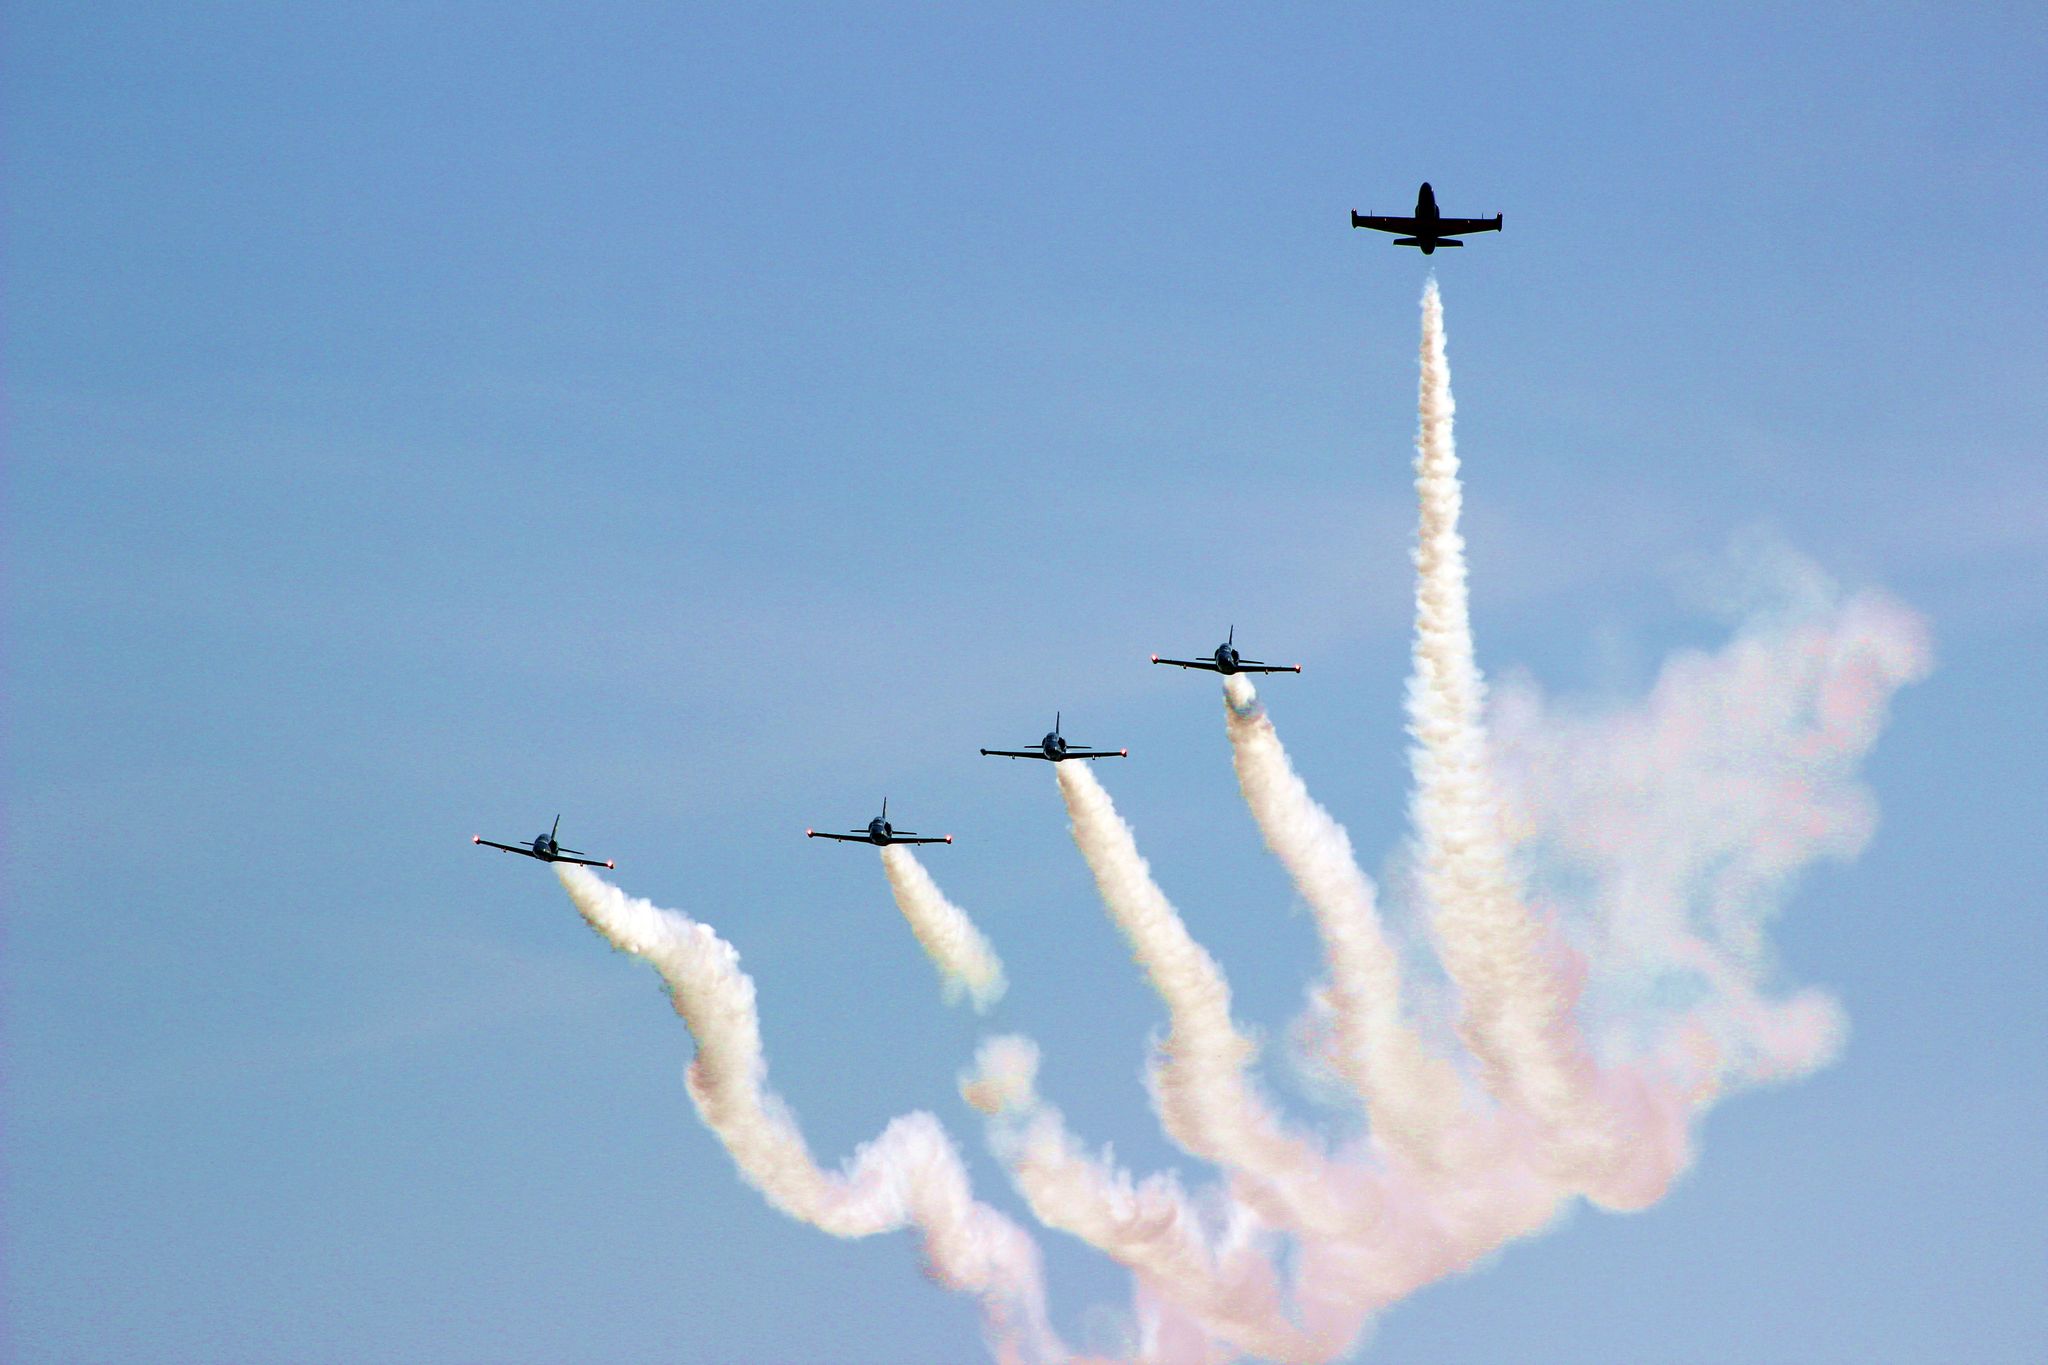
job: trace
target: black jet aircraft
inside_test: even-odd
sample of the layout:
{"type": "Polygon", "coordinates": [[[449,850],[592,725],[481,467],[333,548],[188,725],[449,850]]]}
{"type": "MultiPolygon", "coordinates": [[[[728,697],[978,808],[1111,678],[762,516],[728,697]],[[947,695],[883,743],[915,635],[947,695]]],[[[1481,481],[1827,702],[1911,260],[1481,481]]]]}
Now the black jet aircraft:
{"type": "Polygon", "coordinates": [[[558,815],[550,832],[538,835],[528,844],[520,845],[500,843],[473,836],[473,844],[487,846],[548,862],[564,862],[586,866],[615,868],[613,860],[599,860],[582,856],[580,851],[563,848],[557,840],[560,816],[558,815]]]}
{"type": "Polygon", "coordinates": [[[1060,734],[1060,715],[1056,712],[1055,730],[1043,736],[1036,749],[1020,751],[1009,751],[981,749],[980,753],[985,756],[1001,756],[1010,758],[1039,759],[1056,762],[1072,759],[1093,759],[1128,756],[1127,748],[1114,751],[1072,747],[1060,734]]]}
{"type": "Polygon", "coordinates": [[[867,842],[879,846],[895,844],[921,844],[952,843],[952,836],[920,836],[908,831],[896,831],[887,819],[886,797],[882,804],[882,813],[870,821],[864,829],[841,834],[818,832],[811,828],[805,831],[807,837],[850,842],[867,842]]]}
{"type": "Polygon", "coordinates": [[[1399,234],[1393,245],[1418,247],[1424,254],[1432,254],[1439,246],[1456,247],[1464,245],[1457,238],[1464,234],[1501,230],[1503,216],[1498,214],[1490,219],[1458,219],[1441,217],[1431,185],[1425,181],[1421,186],[1413,217],[1366,215],[1351,211],[1351,226],[1399,234]]]}
{"type": "Polygon", "coordinates": [[[1165,664],[1184,668],[1211,671],[1227,676],[1240,673],[1301,673],[1301,665],[1270,665],[1260,661],[1244,659],[1234,647],[1234,625],[1226,642],[1217,646],[1211,656],[1194,660],[1167,659],[1153,653],[1150,660],[1154,664],[1165,664]]]}

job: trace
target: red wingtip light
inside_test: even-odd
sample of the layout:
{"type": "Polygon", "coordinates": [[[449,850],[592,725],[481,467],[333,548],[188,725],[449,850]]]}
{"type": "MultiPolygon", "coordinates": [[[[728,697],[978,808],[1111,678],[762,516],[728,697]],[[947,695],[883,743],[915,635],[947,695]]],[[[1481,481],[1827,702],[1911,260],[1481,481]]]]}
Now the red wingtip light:
{"type": "Polygon", "coordinates": [[[945,842],[950,845],[953,841],[953,836],[949,834],[945,838],[945,842]]]}
{"type": "Polygon", "coordinates": [[[614,860],[607,860],[605,866],[609,869],[615,869],[616,864],[614,860]]]}
{"type": "Polygon", "coordinates": [[[1128,749],[1124,748],[1119,750],[1120,756],[1128,756],[1128,749]]]}
{"type": "Polygon", "coordinates": [[[814,830],[808,826],[805,831],[806,837],[814,837],[814,830]]]}
{"type": "Polygon", "coordinates": [[[1150,656],[1150,661],[1156,665],[1159,661],[1159,656],[1155,653],[1150,656]]]}
{"type": "Polygon", "coordinates": [[[473,835],[472,840],[472,844],[481,844],[481,839],[480,835],[473,835]]]}

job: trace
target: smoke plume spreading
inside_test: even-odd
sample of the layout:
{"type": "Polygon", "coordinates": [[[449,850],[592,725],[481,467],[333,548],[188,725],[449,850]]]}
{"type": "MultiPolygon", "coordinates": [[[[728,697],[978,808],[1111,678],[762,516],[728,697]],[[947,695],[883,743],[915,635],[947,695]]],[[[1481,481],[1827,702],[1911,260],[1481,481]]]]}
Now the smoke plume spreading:
{"type": "MultiPolygon", "coordinates": [[[[1351,1114],[1329,1131],[1290,1116],[1259,1082],[1257,1043],[1235,1019],[1225,970],[1190,934],[1089,763],[1052,765],[1077,848],[1167,1021],[1148,1070],[1153,1111],[1173,1144],[1219,1173],[1215,1185],[1190,1190],[1174,1172],[1130,1172],[1077,1136],[1039,1088],[1040,1046],[1014,1032],[985,1039],[960,1089],[1031,1217],[1128,1268],[1133,1290],[1117,1359],[1209,1365],[1248,1357],[1309,1365],[1353,1353],[1387,1306],[1550,1224],[1577,1199],[1619,1212],[1653,1205],[1691,1163],[1696,1117],[1740,1086],[1791,1080],[1831,1061],[1847,1025],[1826,992],[1778,988],[1766,930],[1802,871],[1820,858],[1852,859],[1871,836],[1876,812],[1855,771],[1882,728],[1891,695],[1930,667],[1924,623],[1877,592],[1845,594],[1789,551],[1752,549],[1729,643],[1671,657],[1643,701],[1603,707],[1556,701],[1518,677],[1488,696],[1471,629],[1443,305],[1433,279],[1422,300],[1415,620],[1407,712],[1412,774],[1409,839],[1395,854],[1413,913],[1389,917],[1343,826],[1311,796],[1250,681],[1223,679],[1225,732],[1246,809],[1312,915],[1323,958],[1303,1036],[1351,1114]],[[1450,990],[1419,990],[1403,976],[1416,947],[1390,925],[1423,924],[1450,990]]],[[[1076,1360],[1049,1324],[1037,1244],[1024,1228],[975,1198],[957,1149],[931,1113],[898,1117],[836,1173],[817,1166],[790,1111],[768,1086],[753,989],[733,950],[704,924],[629,896],[582,867],[558,867],[576,909],[610,942],[656,967],[698,1048],[687,1079],[694,1106],[748,1181],[781,1212],[843,1238],[914,1228],[933,1279],[978,1300],[990,1349],[1003,1362],[1076,1360]]],[[[1003,968],[987,941],[906,848],[881,853],[896,902],[946,987],[985,1013],[1003,995],[1003,968]]]]}

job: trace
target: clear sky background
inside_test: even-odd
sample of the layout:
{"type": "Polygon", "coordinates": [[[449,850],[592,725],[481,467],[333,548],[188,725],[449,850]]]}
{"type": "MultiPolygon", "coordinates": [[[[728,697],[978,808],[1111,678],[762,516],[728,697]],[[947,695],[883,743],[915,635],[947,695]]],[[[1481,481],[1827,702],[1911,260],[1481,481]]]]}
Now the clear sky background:
{"type": "MultiPolygon", "coordinates": [[[[1097,905],[1045,769],[976,758],[1047,727],[1134,755],[1103,775],[1193,929],[1229,970],[1243,1021],[1279,1039],[1316,967],[1313,933],[1236,797],[1213,682],[1144,664],[1222,638],[1309,667],[1265,689],[1299,765],[1376,865],[1402,839],[1417,296],[1431,262],[1346,226],[1346,211],[1404,212],[1426,178],[1453,215],[1506,214],[1506,231],[1438,257],[1460,413],[1481,662],[1566,692],[1639,693],[1668,649],[1718,634],[1686,601],[1687,569],[1761,527],[1852,586],[1883,585],[1932,620],[1938,669],[1904,694],[1868,768],[1884,820],[1865,857],[1809,876],[1777,931],[1787,980],[1837,990],[1854,1026],[1842,1061],[1804,1084],[1736,1097],[1705,1121],[1700,1164],[1659,1208],[1626,1218],[1591,1212],[1389,1312],[1363,1356],[1374,1361],[2027,1361],[2048,1356],[2047,1006],[2048,468],[2044,458],[2048,22],[2039,6],[886,6],[64,4],[29,1],[4,19],[7,240],[5,1332],[19,1362],[958,1361],[980,1353],[973,1304],[924,1280],[909,1235],[840,1244],[767,1209],[694,1117],[680,1081],[690,1043],[646,967],[605,950],[540,866],[469,845],[546,827],[618,861],[623,886],[716,924],[758,981],[773,1078],[829,1162],[915,1106],[942,1117],[989,1202],[1026,1217],[953,1084],[984,1027],[1031,1033],[1071,1125],[1133,1166],[1205,1174],[1158,1135],[1139,1077],[1160,1011],[1097,905]],[[799,837],[863,822],[886,792],[903,824],[960,836],[926,862],[1004,954],[1013,988],[991,1022],[944,1008],[870,852],[799,837]]],[[[1042,1235],[1058,1326],[1079,1342],[1125,1276],[1066,1237],[1042,1235]]]]}

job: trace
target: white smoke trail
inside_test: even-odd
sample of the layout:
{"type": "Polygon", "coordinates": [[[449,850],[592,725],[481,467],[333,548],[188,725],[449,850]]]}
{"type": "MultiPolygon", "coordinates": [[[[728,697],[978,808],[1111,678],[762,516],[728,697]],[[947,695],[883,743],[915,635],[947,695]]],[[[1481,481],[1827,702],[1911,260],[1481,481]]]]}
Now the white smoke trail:
{"type": "Polygon", "coordinates": [[[1333,1020],[1335,1069],[1366,1105],[1374,1136],[1420,1167],[1436,1166],[1445,1158],[1444,1135],[1457,1121],[1462,1101],[1458,1078],[1447,1063],[1431,1054],[1403,1017],[1401,970],[1397,952],[1384,933],[1372,884],[1356,862],[1347,832],[1307,793],[1249,679],[1234,674],[1224,679],[1226,722],[1240,788],[1269,848],[1282,862],[1314,916],[1327,967],[1326,1002],[1333,1020]]]}
{"type": "Polygon", "coordinates": [[[1686,1097],[1634,1071],[1599,1074],[1572,1021],[1580,970],[1559,938],[1525,905],[1513,870],[1482,717],[1484,690],[1473,648],[1460,517],[1462,500],[1440,294],[1433,277],[1424,292],[1416,482],[1420,504],[1416,630],[1408,703],[1417,789],[1413,803],[1424,889],[1433,903],[1440,954],[1461,995],[1460,1035],[1479,1061],[1488,1090],[1534,1120],[1556,1176],[1610,1206],[1639,1207],[1657,1198],[1688,1159],[1686,1097]]]}
{"type": "Polygon", "coordinates": [[[1270,850],[1282,861],[1314,915],[1330,980],[1322,1002],[1332,1019],[1334,1068],[1364,1102],[1389,1168],[1377,1174],[1384,1217],[1368,1234],[1305,1246],[1300,1263],[1302,1281],[1321,1288],[1321,1297],[1373,1308],[1392,1303],[1510,1241],[1547,1226],[1561,1205],[1560,1191],[1530,1168],[1520,1135],[1498,1117],[1469,1111],[1456,1071],[1403,1022],[1400,962],[1378,916],[1372,884],[1358,866],[1346,831],[1307,793],[1249,679],[1235,674],[1224,680],[1227,726],[1240,787],[1270,850]]]}
{"type": "Polygon", "coordinates": [[[1234,1177],[1240,1196],[1273,1226],[1339,1236],[1369,1226],[1378,1215],[1374,1191],[1357,1170],[1333,1163],[1317,1143],[1289,1132],[1246,1074],[1257,1048],[1233,1026],[1228,982],[1211,956],[1191,937],[1177,912],[1153,879],[1131,831],[1086,763],[1070,761],[1054,765],[1077,845],[1094,876],[1103,902],[1168,1011],[1169,1028],[1153,1078],[1163,1126],[1183,1148],[1223,1167],[1234,1177]]]}
{"type": "Polygon", "coordinates": [[[884,845],[880,854],[897,904],[922,948],[942,975],[946,1000],[953,1003],[965,991],[977,1013],[983,1013],[1005,993],[1006,985],[1002,964],[986,938],[959,907],[947,899],[910,849],[900,845],[884,845]]]}
{"type": "Polygon", "coordinates": [[[948,1287],[972,1293],[980,1300],[986,1334],[999,1360],[1021,1364],[1064,1359],[1067,1353],[1046,1322],[1038,1249],[1028,1234],[998,1212],[974,1200],[958,1153],[933,1115],[919,1111],[895,1119],[838,1174],[818,1167],[785,1104],[768,1088],[753,983],[740,969],[736,952],[707,926],[624,893],[580,865],[555,864],[559,880],[586,921],[616,947],[646,961],[661,974],[698,1047],[686,1083],[701,1118],[721,1140],[746,1179],[782,1212],[840,1238],[863,1237],[916,1226],[933,1276],[948,1287]]]}
{"type": "MultiPolygon", "coordinates": [[[[1357,1332],[1315,1333],[1293,1325],[1285,1310],[1279,1274],[1263,1245],[1258,1223],[1230,1200],[1215,1211],[1223,1226],[1212,1235],[1202,1214],[1169,1173],[1135,1181],[1108,1158],[1092,1158],[1067,1131],[1058,1110],[1040,1100],[1034,1087],[1039,1052],[1026,1038],[1005,1035],[982,1044],[975,1069],[962,1078],[962,1096],[991,1117],[991,1140],[1039,1221],[1069,1233],[1130,1269],[1165,1304],[1180,1310],[1212,1338],[1267,1361],[1324,1362],[1344,1352],[1357,1332]]],[[[1190,1365],[1219,1358],[1208,1341],[1197,1349],[1183,1338],[1176,1346],[1155,1341],[1144,1357],[1168,1365],[1190,1365]]]]}

